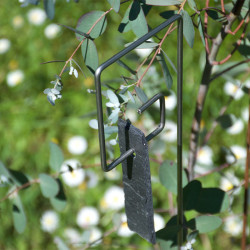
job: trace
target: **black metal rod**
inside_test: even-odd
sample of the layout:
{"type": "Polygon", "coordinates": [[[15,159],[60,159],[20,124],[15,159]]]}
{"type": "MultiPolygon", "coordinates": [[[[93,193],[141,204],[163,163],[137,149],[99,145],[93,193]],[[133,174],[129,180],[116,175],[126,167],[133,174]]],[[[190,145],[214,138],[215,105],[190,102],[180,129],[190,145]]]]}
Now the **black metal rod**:
{"type": "MultiPolygon", "coordinates": [[[[99,66],[95,72],[95,76],[96,98],[97,107],[98,125],[98,130],[100,147],[101,163],[102,169],[106,172],[110,170],[110,166],[107,166],[106,157],[106,153],[105,138],[104,129],[102,104],[101,87],[101,75],[102,71],[111,65],[122,57],[128,53],[133,50],[147,40],[172,23],[183,18],[178,13],[163,23],[159,25],[159,26],[153,29],[143,36],[121,51],[99,66]]],[[[180,35],[178,32],[178,36],[180,35]]]]}
{"type": "Polygon", "coordinates": [[[157,128],[148,135],[146,136],[146,140],[149,141],[157,135],[162,131],[165,125],[165,99],[163,94],[162,93],[158,93],[145,103],[138,109],[138,113],[141,114],[150,106],[156,101],[159,99],[160,101],[160,123],[157,128]]]}
{"type": "Polygon", "coordinates": [[[178,233],[178,248],[182,247],[183,237],[183,200],[182,177],[182,119],[183,115],[182,104],[183,82],[183,20],[182,18],[178,20],[178,36],[177,47],[178,45],[177,54],[177,187],[178,185],[177,190],[178,198],[177,196],[178,211],[177,218],[178,222],[177,222],[180,227],[180,229],[178,233]]]}

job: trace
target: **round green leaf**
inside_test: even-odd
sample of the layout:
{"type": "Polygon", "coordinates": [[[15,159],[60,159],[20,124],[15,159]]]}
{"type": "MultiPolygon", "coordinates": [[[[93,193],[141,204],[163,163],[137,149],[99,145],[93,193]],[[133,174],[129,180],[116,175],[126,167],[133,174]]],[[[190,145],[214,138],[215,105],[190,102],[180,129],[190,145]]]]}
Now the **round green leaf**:
{"type": "Polygon", "coordinates": [[[187,222],[187,226],[193,230],[198,230],[200,234],[201,233],[207,233],[216,229],[222,224],[222,220],[218,217],[216,216],[212,216],[204,215],[195,218],[187,222]]]}
{"type": "MultiPolygon", "coordinates": [[[[100,36],[105,30],[107,25],[106,16],[100,17],[105,13],[102,11],[92,11],[80,17],[77,24],[76,29],[82,32],[87,33],[99,18],[101,18],[100,20],[95,26],[92,30],[90,34],[91,38],[95,39],[96,38],[100,36]]],[[[84,38],[84,37],[78,34],[76,34],[77,39],[80,41],[84,38]]]]}
{"type": "Polygon", "coordinates": [[[55,209],[59,211],[61,211],[66,207],[67,203],[66,197],[63,187],[62,183],[59,179],[55,180],[57,181],[59,187],[59,191],[57,195],[54,197],[50,198],[50,202],[55,209]]]}
{"type": "Polygon", "coordinates": [[[50,158],[49,162],[50,166],[53,170],[57,172],[60,171],[60,168],[64,160],[64,157],[62,151],[59,147],[59,146],[54,143],[51,142],[50,145],[50,158]]]}
{"type": "Polygon", "coordinates": [[[50,176],[46,174],[40,174],[39,177],[40,181],[40,185],[41,191],[44,197],[49,198],[54,197],[58,194],[59,190],[59,186],[56,180],[50,176]]]}
{"type": "Polygon", "coordinates": [[[187,12],[185,11],[182,12],[183,20],[183,30],[184,36],[187,42],[191,48],[193,48],[195,32],[193,23],[191,18],[187,12]]]}
{"type": "MultiPolygon", "coordinates": [[[[166,160],[168,161],[164,161],[162,165],[160,167],[159,173],[160,181],[168,190],[175,194],[177,194],[177,164],[172,161],[166,160]]],[[[188,182],[186,175],[184,171],[182,171],[182,184],[183,188],[188,182]]]]}
{"type": "Polygon", "coordinates": [[[94,74],[94,73],[97,68],[99,63],[97,50],[95,45],[93,41],[89,39],[86,39],[81,46],[82,55],[85,63],[89,70],[94,74]]]}
{"type": "Polygon", "coordinates": [[[120,8],[120,0],[108,0],[108,1],[114,10],[114,11],[118,13],[120,8]]]}

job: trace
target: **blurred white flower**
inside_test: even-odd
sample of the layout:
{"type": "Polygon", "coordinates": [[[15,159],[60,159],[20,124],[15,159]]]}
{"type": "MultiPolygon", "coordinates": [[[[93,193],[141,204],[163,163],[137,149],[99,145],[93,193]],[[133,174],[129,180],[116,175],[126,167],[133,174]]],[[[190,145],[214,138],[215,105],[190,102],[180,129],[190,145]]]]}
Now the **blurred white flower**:
{"type": "Polygon", "coordinates": [[[55,24],[51,23],[53,24],[49,24],[45,29],[44,32],[45,36],[49,39],[54,39],[58,34],[61,30],[61,27],[59,25],[55,24]]]}
{"type": "Polygon", "coordinates": [[[104,177],[105,175],[106,179],[111,180],[119,180],[120,178],[120,173],[115,167],[114,169],[110,170],[112,171],[104,172],[104,177]]]}
{"type": "Polygon", "coordinates": [[[232,126],[227,129],[226,131],[230,134],[235,135],[233,134],[238,134],[243,130],[244,126],[244,125],[241,119],[239,119],[235,121],[232,126]]]}
{"type": "Polygon", "coordinates": [[[24,77],[24,75],[23,71],[19,70],[14,70],[16,71],[12,71],[7,74],[7,85],[11,87],[13,87],[19,84],[23,81],[24,77]]]}
{"type": "Polygon", "coordinates": [[[83,136],[74,136],[69,139],[67,147],[68,147],[68,151],[72,154],[77,155],[83,154],[86,150],[88,146],[88,144],[86,140],[83,136]]]}
{"type": "Polygon", "coordinates": [[[203,147],[198,150],[197,157],[197,163],[200,164],[208,165],[212,165],[213,163],[212,159],[213,153],[210,147],[209,146],[205,146],[203,147]]]}
{"type": "Polygon", "coordinates": [[[64,235],[67,240],[68,240],[70,244],[75,244],[81,242],[81,236],[80,234],[76,229],[72,228],[66,228],[64,231],[64,235]]]}
{"type": "Polygon", "coordinates": [[[58,227],[59,222],[59,218],[56,212],[52,211],[53,210],[49,210],[45,212],[44,212],[40,220],[42,230],[50,233],[54,232],[58,227]]]}
{"type": "Polygon", "coordinates": [[[135,233],[129,229],[127,222],[127,218],[125,213],[123,213],[120,218],[121,224],[119,228],[118,229],[117,234],[120,236],[125,237],[129,237],[135,233]]]}
{"type": "Polygon", "coordinates": [[[235,84],[229,81],[225,83],[224,88],[225,93],[233,97],[234,99],[239,100],[244,94],[244,93],[241,88],[240,85],[241,84],[240,81],[236,81],[238,82],[235,84]]]}
{"type": "Polygon", "coordinates": [[[248,122],[249,118],[249,108],[247,107],[245,108],[244,108],[241,114],[244,121],[247,122],[248,122]]]}
{"type": "Polygon", "coordinates": [[[249,89],[250,87],[250,80],[246,80],[248,81],[244,82],[244,86],[249,89]]]}
{"type": "Polygon", "coordinates": [[[229,172],[228,171],[225,175],[225,176],[222,177],[220,181],[220,188],[225,191],[226,191],[226,192],[231,190],[235,187],[239,186],[240,184],[240,182],[238,178],[233,174],[229,172]]]}
{"type": "Polygon", "coordinates": [[[157,231],[163,229],[165,226],[165,222],[163,218],[163,217],[158,214],[154,214],[154,223],[155,231],[157,231]]]}
{"type": "Polygon", "coordinates": [[[106,205],[107,209],[118,210],[124,207],[124,193],[122,188],[118,186],[112,186],[108,189],[107,189],[104,195],[104,202],[106,205]]]}
{"type": "Polygon", "coordinates": [[[112,139],[108,142],[113,146],[115,146],[117,144],[117,140],[116,139],[112,139]]]}
{"type": "MultiPolygon", "coordinates": [[[[177,99],[175,93],[172,91],[171,91],[169,96],[165,96],[165,109],[168,110],[172,110],[176,107],[177,101],[177,99]]],[[[159,108],[160,107],[160,103],[158,100],[156,103],[155,101],[155,106],[159,108]]]]}
{"type": "Polygon", "coordinates": [[[87,184],[88,189],[89,188],[93,188],[97,186],[96,185],[98,184],[98,177],[94,171],[90,170],[86,170],[85,173],[86,175],[85,180],[87,184]]]}
{"type": "Polygon", "coordinates": [[[9,49],[11,45],[11,43],[8,39],[4,38],[0,39],[0,54],[2,54],[6,53],[9,49]]]}
{"type": "Polygon", "coordinates": [[[193,250],[192,243],[193,245],[196,241],[197,240],[193,239],[192,240],[187,242],[186,245],[181,247],[181,250],[193,250]]]}
{"type": "Polygon", "coordinates": [[[244,147],[237,145],[233,145],[235,146],[230,147],[230,149],[234,155],[234,156],[230,154],[226,155],[226,161],[231,164],[235,161],[235,156],[237,161],[240,160],[244,160],[246,157],[246,149],[244,147]]]}
{"type": "Polygon", "coordinates": [[[177,140],[177,124],[169,120],[166,120],[165,123],[165,127],[162,133],[163,134],[162,139],[165,141],[169,142],[173,142],[177,140]]]}
{"type": "Polygon", "coordinates": [[[97,209],[93,207],[84,207],[78,212],[76,221],[78,225],[82,228],[88,228],[88,227],[97,225],[99,222],[99,217],[100,219],[99,213],[97,209]]]}
{"type": "Polygon", "coordinates": [[[224,231],[234,236],[237,236],[241,234],[242,230],[242,221],[239,217],[235,216],[231,216],[227,218],[226,217],[224,224],[224,231]]]}
{"type": "Polygon", "coordinates": [[[62,174],[61,175],[63,180],[68,186],[73,187],[80,185],[84,180],[85,178],[85,173],[84,169],[77,167],[81,166],[80,162],[74,159],[71,159],[66,161],[62,164],[61,169],[62,174]]]}
{"type": "Polygon", "coordinates": [[[73,64],[71,59],[70,61],[70,68],[69,75],[75,74],[74,75],[77,79],[78,77],[78,73],[77,69],[73,67],[73,64]]]}
{"type": "Polygon", "coordinates": [[[39,25],[43,24],[46,18],[46,14],[44,10],[39,8],[34,8],[30,10],[29,11],[27,15],[28,16],[28,20],[31,24],[39,26],[39,25]]]}
{"type": "Polygon", "coordinates": [[[101,232],[98,228],[94,227],[93,226],[90,230],[90,236],[88,242],[89,243],[94,242],[96,243],[92,243],[91,246],[93,247],[98,245],[102,242],[102,238],[101,240],[100,238],[102,237],[102,233],[101,232]],[[100,239],[99,241],[98,239],[99,239],[100,239]]]}
{"type": "Polygon", "coordinates": [[[12,23],[14,28],[21,28],[22,27],[24,23],[24,18],[23,20],[22,16],[18,15],[14,17],[12,21],[12,23]]]}

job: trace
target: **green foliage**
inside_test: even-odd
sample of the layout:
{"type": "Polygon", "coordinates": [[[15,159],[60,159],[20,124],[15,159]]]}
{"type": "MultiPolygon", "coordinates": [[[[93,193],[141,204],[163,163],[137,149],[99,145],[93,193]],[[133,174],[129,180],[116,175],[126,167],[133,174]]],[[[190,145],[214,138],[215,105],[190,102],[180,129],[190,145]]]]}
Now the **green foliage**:
{"type": "Polygon", "coordinates": [[[178,5],[182,3],[181,2],[176,0],[144,0],[145,3],[149,5],[164,6],[178,5]]]}
{"type": "Polygon", "coordinates": [[[108,0],[108,1],[114,10],[114,11],[118,13],[120,8],[120,0],[108,0]]]}
{"type": "Polygon", "coordinates": [[[44,197],[49,198],[55,197],[58,194],[59,190],[58,182],[55,179],[48,175],[43,173],[39,175],[40,185],[41,191],[44,197]]]}
{"type": "Polygon", "coordinates": [[[188,13],[184,10],[183,12],[182,10],[183,22],[183,33],[186,40],[190,47],[193,48],[195,33],[193,23],[191,18],[188,13]]]}
{"type": "Polygon", "coordinates": [[[64,158],[62,150],[59,147],[59,146],[54,143],[50,142],[50,157],[49,162],[51,169],[57,172],[59,172],[61,166],[63,162],[64,158]]]}
{"type": "Polygon", "coordinates": [[[135,90],[138,97],[142,103],[145,103],[148,99],[147,95],[146,95],[142,89],[138,87],[135,87],[135,90]]]}
{"type": "Polygon", "coordinates": [[[65,208],[67,204],[67,201],[66,196],[64,191],[62,181],[61,183],[60,179],[56,179],[58,187],[59,187],[59,192],[55,195],[57,196],[52,196],[50,197],[50,201],[52,205],[55,209],[59,211],[63,211],[65,208]]]}
{"type": "Polygon", "coordinates": [[[44,0],[44,8],[48,17],[48,18],[52,19],[54,18],[55,10],[54,1],[52,0],[44,0]]]}
{"type": "MultiPolygon", "coordinates": [[[[160,167],[159,174],[160,180],[162,184],[163,185],[170,191],[175,194],[177,194],[177,164],[174,162],[169,160],[165,160],[160,167]]],[[[184,171],[182,171],[182,179],[183,187],[186,186],[187,182],[188,182],[187,179],[186,175],[184,171]]]]}

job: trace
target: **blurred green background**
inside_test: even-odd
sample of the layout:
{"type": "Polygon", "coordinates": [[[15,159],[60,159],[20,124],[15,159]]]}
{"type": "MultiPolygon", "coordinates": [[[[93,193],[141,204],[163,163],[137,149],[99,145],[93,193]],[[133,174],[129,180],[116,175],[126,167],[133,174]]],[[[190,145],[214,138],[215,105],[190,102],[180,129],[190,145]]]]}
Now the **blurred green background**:
{"type": "MultiPolygon", "coordinates": [[[[73,32],[61,27],[60,31],[53,39],[49,39],[44,32],[46,27],[53,22],[75,27],[78,19],[83,14],[93,10],[107,10],[111,7],[104,1],[82,1],[78,3],[62,1],[57,1],[55,18],[51,21],[47,19],[39,25],[32,24],[28,19],[28,12],[35,8],[43,8],[42,4],[36,6],[30,5],[23,9],[17,1],[2,0],[0,18],[0,38],[7,38],[10,42],[10,49],[5,53],[1,54],[0,83],[0,160],[9,168],[23,172],[32,178],[37,178],[41,172],[51,174],[49,167],[49,142],[54,141],[63,149],[65,159],[77,158],[83,165],[96,164],[100,162],[99,155],[99,147],[97,131],[90,128],[88,124],[90,119],[96,119],[95,95],[87,93],[87,89],[95,87],[93,78],[84,65],[83,60],[79,50],[74,58],[83,68],[87,78],[80,73],[78,79],[65,73],[62,79],[64,86],[61,100],[57,100],[55,106],[51,106],[43,93],[44,89],[51,87],[50,81],[54,80],[54,75],[59,74],[64,64],[60,63],[40,64],[52,60],[67,60],[76,47],[78,42],[73,32]],[[71,154],[66,147],[70,138],[77,135],[85,137],[88,143],[88,149],[84,154],[77,156],[71,154]],[[17,70],[21,70],[24,77],[16,86],[8,86],[8,74],[17,70]]],[[[76,215],[80,208],[86,206],[93,206],[99,208],[105,190],[112,185],[122,186],[121,176],[118,180],[107,180],[99,166],[92,169],[98,177],[99,181],[96,187],[89,189],[81,185],[75,188],[65,187],[68,202],[65,210],[59,213],[60,225],[52,234],[42,231],[40,224],[40,219],[45,210],[52,209],[49,201],[42,197],[39,187],[35,184],[19,193],[28,219],[26,231],[20,235],[14,230],[11,212],[11,204],[6,200],[0,203],[0,217],[1,221],[0,240],[0,249],[56,249],[53,237],[58,236],[64,239],[64,229],[72,226],[80,232],[84,232],[76,224],[76,215]]],[[[186,161],[191,124],[194,112],[195,102],[201,76],[205,53],[197,31],[193,50],[184,41],[184,94],[183,98],[184,108],[184,164],[186,161]]],[[[219,166],[225,162],[225,154],[221,147],[230,147],[234,145],[246,146],[246,123],[243,119],[241,114],[248,104],[248,98],[246,94],[241,98],[233,101],[228,108],[227,114],[233,114],[244,122],[244,127],[240,133],[231,135],[218,125],[208,144],[213,150],[213,167],[219,166]]],[[[119,14],[112,12],[108,17],[108,26],[106,32],[95,41],[99,54],[99,63],[103,62],[122,49],[125,43],[135,40],[133,33],[121,34],[117,31],[120,22],[128,4],[124,4],[119,14]]],[[[221,108],[226,105],[230,97],[224,93],[223,89],[226,79],[218,78],[212,85],[208,95],[203,116],[203,127],[202,134],[209,130],[213,121],[218,115],[221,108]]],[[[235,236],[225,231],[222,225],[219,230],[199,237],[194,245],[194,249],[240,249],[240,234],[235,236]]],[[[150,245],[138,236],[134,235],[129,238],[119,236],[115,232],[104,239],[101,247],[96,245],[95,249],[153,249],[150,245]]],[[[162,209],[169,209],[170,201],[168,191],[158,182],[158,164],[151,162],[152,175],[157,179],[153,184],[154,208],[158,211],[162,209]]],[[[220,186],[221,177],[229,170],[242,182],[244,170],[242,164],[238,163],[228,169],[200,178],[204,187],[220,186]]],[[[238,195],[232,195],[231,212],[223,214],[224,218],[241,215],[243,202],[243,191],[241,188],[238,195]]],[[[168,38],[164,49],[173,62],[176,63],[176,33],[168,38]]],[[[112,218],[115,212],[101,213],[99,227],[103,233],[112,228],[112,218]]],[[[110,80],[123,74],[129,76],[125,70],[115,64],[103,75],[103,80],[110,80]]],[[[153,28],[165,20],[156,14],[164,10],[157,6],[147,17],[148,22],[153,28]]],[[[164,159],[176,160],[175,142],[164,143],[165,153],[160,156],[164,159]]],[[[137,54],[130,54],[125,60],[132,68],[139,67],[137,54]]],[[[149,76],[145,80],[145,92],[150,96],[153,84],[149,76]]],[[[168,120],[176,121],[176,108],[166,114],[168,120]]],[[[159,66],[155,66],[159,76],[159,88],[165,89],[159,66]]],[[[244,71],[233,76],[234,79],[247,80],[247,75],[244,71]]],[[[8,187],[0,188],[0,198],[5,197],[8,187]]],[[[176,74],[170,69],[174,79],[173,91],[176,92],[176,74]]],[[[166,222],[170,218],[169,212],[160,214],[166,222]]],[[[231,48],[226,42],[221,57],[231,48]]],[[[237,52],[234,57],[234,61],[241,60],[242,56],[237,52]]],[[[139,126],[147,126],[142,122],[138,122],[139,126]]],[[[194,213],[189,213],[186,217],[191,218],[194,213]]],[[[151,158],[160,157],[152,153],[151,158]]],[[[158,138],[154,144],[160,143],[158,138]]],[[[117,169],[121,174],[121,167],[117,169]]],[[[153,119],[149,113],[149,119],[153,119]]]]}

